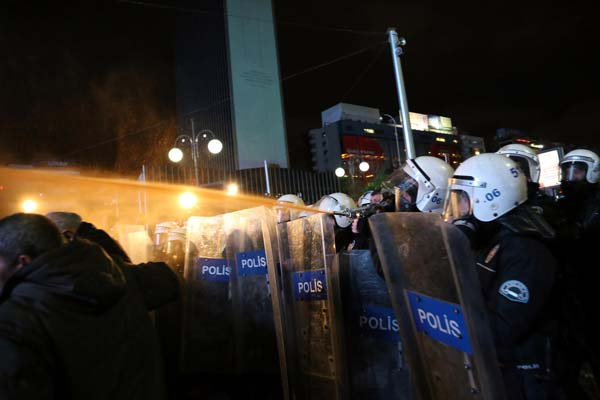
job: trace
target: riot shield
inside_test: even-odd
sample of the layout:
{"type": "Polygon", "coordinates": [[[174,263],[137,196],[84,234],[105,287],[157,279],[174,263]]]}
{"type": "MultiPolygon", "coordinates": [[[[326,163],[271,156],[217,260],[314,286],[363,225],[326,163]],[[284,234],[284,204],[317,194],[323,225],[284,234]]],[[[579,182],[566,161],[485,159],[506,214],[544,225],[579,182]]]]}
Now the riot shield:
{"type": "Polygon", "coordinates": [[[260,207],[212,217],[191,217],[187,224],[186,259],[184,273],[184,304],[181,364],[184,372],[202,372],[214,374],[229,374],[278,373],[278,358],[268,276],[268,268],[263,237],[263,220],[267,209],[260,207]]]}
{"type": "Polygon", "coordinates": [[[333,279],[338,280],[343,309],[343,327],[345,334],[345,345],[351,399],[400,399],[405,400],[410,398],[410,379],[407,366],[404,360],[398,325],[384,279],[378,274],[370,250],[356,250],[339,254],[333,270],[333,279]]]}
{"type": "Polygon", "coordinates": [[[130,225],[118,224],[116,227],[116,232],[117,240],[121,245],[134,264],[148,262],[151,258],[151,253],[152,243],[144,225],[130,225]]]}
{"type": "Polygon", "coordinates": [[[331,216],[319,214],[277,225],[280,263],[280,313],[275,314],[282,329],[284,353],[280,357],[286,361],[289,397],[296,400],[309,399],[337,399],[346,398],[345,389],[346,385],[345,368],[342,346],[342,332],[337,327],[337,322],[341,317],[336,314],[342,308],[338,300],[332,294],[336,283],[332,280],[331,271],[335,255],[334,236],[334,226],[331,216]]]}
{"type": "Polygon", "coordinates": [[[474,263],[466,237],[456,228],[442,221],[438,214],[414,213],[380,213],[368,219],[378,253],[381,259],[385,278],[396,315],[409,366],[415,394],[418,399],[506,399],[505,392],[495,353],[493,339],[488,322],[474,263]]]}

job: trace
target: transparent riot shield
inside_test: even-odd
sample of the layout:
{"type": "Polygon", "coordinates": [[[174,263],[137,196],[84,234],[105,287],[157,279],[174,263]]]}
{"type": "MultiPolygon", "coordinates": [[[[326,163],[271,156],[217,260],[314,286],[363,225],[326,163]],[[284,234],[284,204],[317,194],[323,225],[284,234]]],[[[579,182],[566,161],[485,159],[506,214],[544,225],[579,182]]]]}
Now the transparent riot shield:
{"type": "Polygon", "coordinates": [[[282,328],[284,351],[281,358],[285,359],[289,398],[298,400],[305,399],[345,399],[346,371],[342,347],[342,333],[338,328],[336,322],[342,317],[335,314],[342,308],[332,293],[333,287],[336,283],[332,280],[331,271],[335,255],[334,236],[334,226],[330,216],[319,214],[277,225],[280,263],[280,324],[282,328]]]}
{"type": "Polygon", "coordinates": [[[144,225],[130,225],[118,224],[116,227],[116,232],[117,240],[121,245],[134,264],[151,261],[151,256],[152,242],[144,225]]]}
{"type": "Polygon", "coordinates": [[[185,372],[202,372],[214,374],[226,374],[279,373],[275,330],[268,275],[268,269],[263,236],[263,228],[266,209],[259,207],[212,217],[193,217],[188,220],[187,229],[186,261],[184,272],[184,300],[182,346],[182,367],[185,372]]]}
{"type": "Polygon", "coordinates": [[[384,279],[379,275],[373,262],[373,258],[369,250],[356,250],[346,253],[340,253],[334,266],[333,279],[339,281],[341,303],[343,307],[343,327],[345,334],[345,341],[350,399],[398,399],[405,400],[410,398],[410,379],[407,366],[404,360],[402,343],[400,339],[398,325],[384,279]]]}
{"type": "Polygon", "coordinates": [[[506,399],[501,375],[497,363],[493,339],[486,315],[476,270],[467,239],[458,229],[442,221],[439,215],[422,213],[380,213],[368,219],[378,253],[381,259],[385,278],[399,324],[400,332],[408,362],[416,398],[421,399],[506,399]]]}

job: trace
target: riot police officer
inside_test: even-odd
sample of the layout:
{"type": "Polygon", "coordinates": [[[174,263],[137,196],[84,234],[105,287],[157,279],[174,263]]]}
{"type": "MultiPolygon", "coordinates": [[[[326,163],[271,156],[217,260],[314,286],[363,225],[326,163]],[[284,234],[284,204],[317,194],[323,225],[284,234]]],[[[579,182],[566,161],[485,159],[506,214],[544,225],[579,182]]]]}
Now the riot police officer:
{"type": "Polygon", "coordinates": [[[559,235],[556,246],[565,279],[565,290],[564,312],[566,331],[564,335],[567,341],[569,360],[567,385],[570,397],[580,396],[581,389],[579,385],[581,367],[587,362],[593,373],[596,382],[600,382],[600,348],[595,327],[599,321],[597,317],[597,284],[600,274],[597,264],[596,248],[600,242],[600,192],[598,185],[600,178],[600,157],[590,150],[578,149],[566,154],[560,162],[562,174],[561,188],[562,196],[559,202],[560,209],[566,214],[558,230],[559,235]]]}
{"type": "Polygon", "coordinates": [[[543,241],[552,237],[553,231],[540,215],[523,204],[527,199],[526,178],[515,162],[497,154],[483,154],[468,159],[458,167],[449,183],[449,192],[444,214],[447,221],[459,222],[461,227],[472,231],[471,237],[485,304],[487,308],[495,343],[499,363],[510,399],[540,399],[559,398],[560,392],[551,372],[552,347],[556,337],[556,326],[552,310],[556,269],[556,261],[543,241]]]}
{"type": "Polygon", "coordinates": [[[576,223],[580,229],[580,233],[582,234],[590,230],[597,230],[600,223],[600,193],[598,189],[598,183],[600,179],[600,159],[597,154],[589,150],[581,149],[577,149],[566,154],[563,158],[560,163],[562,175],[561,185],[561,189],[563,196],[561,203],[566,209],[572,222],[576,223]]]}
{"type": "Polygon", "coordinates": [[[333,218],[335,222],[335,239],[336,251],[338,252],[346,250],[352,239],[351,225],[353,220],[350,215],[351,211],[357,208],[353,199],[349,196],[343,193],[339,192],[324,196],[313,206],[321,211],[334,213],[333,218]],[[345,213],[348,215],[341,215],[345,213]]]}
{"type": "Polygon", "coordinates": [[[447,183],[454,171],[451,166],[439,158],[428,156],[421,156],[414,159],[407,159],[403,167],[397,170],[389,179],[386,183],[387,187],[392,187],[395,191],[396,211],[408,212],[413,211],[442,213],[447,189],[447,183]]]}

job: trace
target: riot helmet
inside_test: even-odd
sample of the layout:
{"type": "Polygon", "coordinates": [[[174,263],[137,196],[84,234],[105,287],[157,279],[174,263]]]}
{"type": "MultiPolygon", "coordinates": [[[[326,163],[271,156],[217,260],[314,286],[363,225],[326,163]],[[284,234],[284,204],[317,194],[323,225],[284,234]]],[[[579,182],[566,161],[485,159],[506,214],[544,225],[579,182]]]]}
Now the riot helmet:
{"type": "Polygon", "coordinates": [[[155,224],[154,237],[154,245],[159,246],[166,243],[168,239],[169,230],[178,226],[177,222],[173,221],[167,221],[163,222],[155,224]]]}
{"type": "MultiPolygon", "coordinates": [[[[288,208],[279,206],[277,209],[277,214],[278,222],[285,222],[299,218],[300,211],[298,210],[288,208]]],[[[292,194],[286,194],[281,196],[277,199],[278,203],[289,204],[299,206],[304,206],[305,204],[303,200],[299,196],[292,194]]]]}
{"type": "Polygon", "coordinates": [[[447,192],[447,183],[454,171],[452,167],[442,160],[438,158],[429,156],[420,156],[414,159],[408,159],[402,168],[398,169],[390,178],[387,182],[387,186],[395,188],[396,211],[415,211],[443,213],[444,200],[447,192]]]}
{"type": "Polygon", "coordinates": [[[358,200],[358,206],[361,207],[368,205],[371,203],[371,196],[373,192],[373,190],[370,190],[363,193],[358,200]]]}
{"type": "Polygon", "coordinates": [[[314,206],[321,211],[332,212],[346,213],[349,215],[333,215],[337,226],[341,228],[348,228],[352,223],[353,218],[350,216],[351,210],[356,209],[356,204],[351,197],[343,193],[332,193],[332,194],[323,196],[314,206]]]}
{"type": "Polygon", "coordinates": [[[496,153],[506,156],[517,163],[517,164],[525,174],[526,178],[531,182],[538,183],[540,175],[540,165],[536,151],[529,146],[524,145],[522,144],[515,143],[506,145],[499,149],[496,153]]]}
{"type": "Polygon", "coordinates": [[[467,220],[472,217],[481,222],[493,221],[512,210],[527,200],[527,183],[526,178],[515,162],[509,158],[502,155],[486,153],[472,157],[463,162],[456,170],[453,176],[449,181],[448,193],[444,210],[444,220],[451,222],[458,220],[467,220]]]}
{"type": "Polygon", "coordinates": [[[563,182],[586,182],[590,184],[596,184],[600,179],[600,159],[598,155],[590,150],[580,149],[576,149],[566,154],[561,161],[560,164],[563,182]]]}
{"type": "Polygon", "coordinates": [[[305,204],[303,200],[299,196],[292,194],[287,194],[280,196],[277,200],[278,202],[289,203],[296,205],[304,206],[305,204]]]}

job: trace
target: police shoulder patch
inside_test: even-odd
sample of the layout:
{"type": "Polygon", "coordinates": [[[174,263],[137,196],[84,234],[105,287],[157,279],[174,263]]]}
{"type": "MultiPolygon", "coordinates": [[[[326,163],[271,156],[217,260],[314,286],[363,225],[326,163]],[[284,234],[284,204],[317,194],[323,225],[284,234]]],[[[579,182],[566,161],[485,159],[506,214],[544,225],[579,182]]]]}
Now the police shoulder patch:
{"type": "Polygon", "coordinates": [[[529,290],[526,285],[521,282],[517,280],[507,280],[500,286],[499,293],[506,298],[511,301],[523,303],[528,303],[529,299],[529,290]]]}

